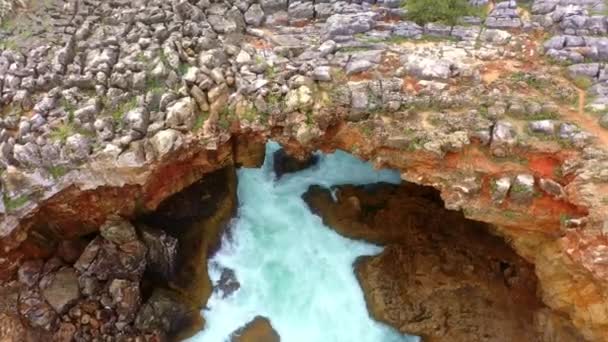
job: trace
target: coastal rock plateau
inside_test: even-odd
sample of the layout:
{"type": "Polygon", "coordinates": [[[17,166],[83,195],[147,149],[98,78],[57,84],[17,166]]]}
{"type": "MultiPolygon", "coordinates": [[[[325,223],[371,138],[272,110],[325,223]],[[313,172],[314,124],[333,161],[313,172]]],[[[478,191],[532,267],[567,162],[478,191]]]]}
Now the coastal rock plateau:
{"type": "MultiPolygon", "coordinates": [[[[455,305],[483,320],[484,313],[500,314],[506,325],[487,325],[505,330],[522,329],[511,338],[526,340],[540,328],[538,339],[608,341],[608,135],[608,79],[606,75],[608,19],[604,0],[471,1],[481,15],[464,17],[455,25],[410,22],[400,1],[295,1],[75,0],[25,1],[3,0],[0,30],[0,197],[0,339],[90,340],[97,336],[179,338],[204,324],[197,314],[212,291],[205,264],[236,207],[235,168],[260,166],[266,142],[272,139],[284,146],[287,172],[315,163],[312,152],[345,150],[379,167],[399,170],[405,181],[436,189],[432,208],[444,207],[447,222],[474,222],[480,237],[439,231],[436,243],[411,223],[420,246],[393,229],[371,234],[376,224],[362,220],[365,238],[390,244],[382,255],[360,262],[357,269],[365,289],[376,289],[366,296],[374,315],[404,331],[416,332],[433,339],[465,333],[424,323],[425,314],[446,315],[438,300],[471,299],[473,309],[455,305]],[[440,268],[425,276],[410,272],[434,266],[441,250],[447,265],[485,270],[479,273],[440,268]],[[411,307],[411,291],[415,288],[430,299],[424,306],[411,307]],[[507,311],[503,298],[514,295],[524,311],[507,311]],[[431,247],[437,255],[419,260],[408,251],[428,255],[431,247]]],[[[479,327],[474,336],[494,335],[468,316],[460,322],[467,327],[479,327]]]]}

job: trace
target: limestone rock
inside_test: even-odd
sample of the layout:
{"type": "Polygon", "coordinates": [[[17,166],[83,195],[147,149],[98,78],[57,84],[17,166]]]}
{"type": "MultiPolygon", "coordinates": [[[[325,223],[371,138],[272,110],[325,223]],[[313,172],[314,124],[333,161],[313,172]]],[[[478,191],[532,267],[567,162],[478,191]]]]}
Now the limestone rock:
{"type": "Polygon", "coordinates": [[[137,240],[137,235],[134,227],[129,222],[117,217],[110,219],[103,224],[100,229],[100,233],[103,238],[114,243],[118,245],[122,245],[127,243],[132,242],[137,240]]]}
{"type": "Polygon", "coordinates": [[[58,314],[63,314],[79,299],[80,295],[78,280],[78,278],[74,269],[70,267],[64,267],[58,271],[45,276],[41,281],[40,285],[42,294],[45,299],[53,308],[58,314]]]}
{"type": "Polygon", "coordinates": [[[514,201],[518,203],[526,203],[532,200],[535,193],[534,186],[535,183],[534,176],[529,174],[521,174],[516,176],[510,191],[510,198],[514,201]]]}
{"type": "Polygon", "coordinates": [[[191,130],[194,125],[196,119],[194,110],[194,102],[191,97],[186,97],[179,100],[167,108],[167,113],[166,122],[168,127],[180,130],[191,130]]]}
{"type": "Polygon", "coordinates": [[[114,279],[110,284],[108,291],[112,298],[113,304],[118,314],[118,320],[120,321],[129,322],[133,320],[139,309],[141,302],[140,292],[138,283],[120,279],[114,279]]]}

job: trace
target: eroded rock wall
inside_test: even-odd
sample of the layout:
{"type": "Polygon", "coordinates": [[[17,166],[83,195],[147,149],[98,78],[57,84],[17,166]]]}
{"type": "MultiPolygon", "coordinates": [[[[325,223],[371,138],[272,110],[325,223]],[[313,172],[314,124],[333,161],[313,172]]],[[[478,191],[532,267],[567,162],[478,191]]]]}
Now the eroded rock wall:
{"type": "Polygon", "coordinates": [[[583,341],[572,325],[542,304],[536,293],[537,281],[533,265],[521,258],[499,237],[492,235],[486,224],[465,219],[460,212],[446,210],[436,190],[407,183],[400,186],[381,184],[359,187],[346,186],[335,189],[335,202],[329,189],[312,188],[303,196],[313,211],[320,215],[325,223],[343,235],[385,245],[385,250],[378,256],[361,258],[356,264],[356,272],[364,292],[370,312],[378,319],[397,328],[402,332],[424,336],[424,341],[516,341],[583,341]],[[546,316],[555,321],[563,320],[565,324],[548,327],[543,323],[546,316]]]}
{"type": "Polygon", "coordinates": [[[608,341],[607,246],[605,223],[608,218],[607,183],[606,84],[605,72],[607,27],[604,2],[597,0],[535,0],[531,8],[518,1],[470,1],[485,8],[487,16],[461,18],[462,24],[451,26],[438,23],[417,24],[409,20],[398,1],[261,2],[235,1],[30,1],[0,27],[0,172],[2,200],[0,204],[0,279],[9,278],[26,259],[49,258],[61,239],[94,233],[111,213],[126,216],[156,208],[163,200],[211,172],[232,164],[246,164],[260,156],[258,147],[271,136],[285,144],[289,153],[303,161],[311,150],[343,148],[382,167],[399,168],[406,180],[438,188],[448,208],[460,210],[469,218],[487,222],[527,260],[535,265],[542,301],[569,317],[588,340],[608,341]]]}

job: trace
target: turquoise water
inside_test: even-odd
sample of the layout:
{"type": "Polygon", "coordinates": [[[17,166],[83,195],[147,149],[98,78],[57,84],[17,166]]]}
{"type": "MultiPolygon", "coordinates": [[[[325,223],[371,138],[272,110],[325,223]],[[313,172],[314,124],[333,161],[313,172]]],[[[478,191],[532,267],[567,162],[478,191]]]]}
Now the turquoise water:
{"type": "Polygon", "coordinates": [[[343,152],[320,156],[319,163],[310,169],[283,176],[280,181],[275,182],[271,155],[280,147],[275,143],[268,143],[265,164],[260,169],[242,169],[238,171],[238,187],[239,209],[230,234],[224,237],[221,250],[209,261],[210,276],[215,285],[218,281],[223,268],[233,269],[241,287],[225,299],[219,292],[212,295],[203,314],[206,320],[206,328],[190,340],[198,342],[226,342],[230,334],[250,321],[256,316],[263,316],[269,319],[283,342],[375,342],[418,341],[418,338],[402,335],[395,330],[370,318],[361,289],[353,271],[353,263],[357,257],[382,252],[380,247],[342,237],[324,225],[319,217],[312,214],[300,196],[312,185],[328,186],[347,184],[366,184],[378,182],[400,183],[399,173],[387,170],[377,171],[369,164],[343,152]]]}

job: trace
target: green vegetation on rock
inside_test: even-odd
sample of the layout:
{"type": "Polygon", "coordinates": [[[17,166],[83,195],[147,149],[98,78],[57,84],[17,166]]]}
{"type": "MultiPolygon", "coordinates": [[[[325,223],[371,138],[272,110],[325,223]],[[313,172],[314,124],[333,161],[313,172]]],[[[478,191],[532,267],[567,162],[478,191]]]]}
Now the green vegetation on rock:
{"type": "Polygon", "coordinates": [[[404,7],[407,9],[407,18],[421,25],[432,22],[438,22],[450,25],[454,25],[458,24],[460,18],[464,16],[479,15],[479,9],[470,5],[467,0],[408,0],[404,7]]]}
{"type": "Polygon", "coordinates": [[[22,207],[29,201],[29,197],[26,195],[19,196],[15,198],[9,198],[9,197],[5,195],[3,199],[6,211],[11,212],[22,207]]]}

